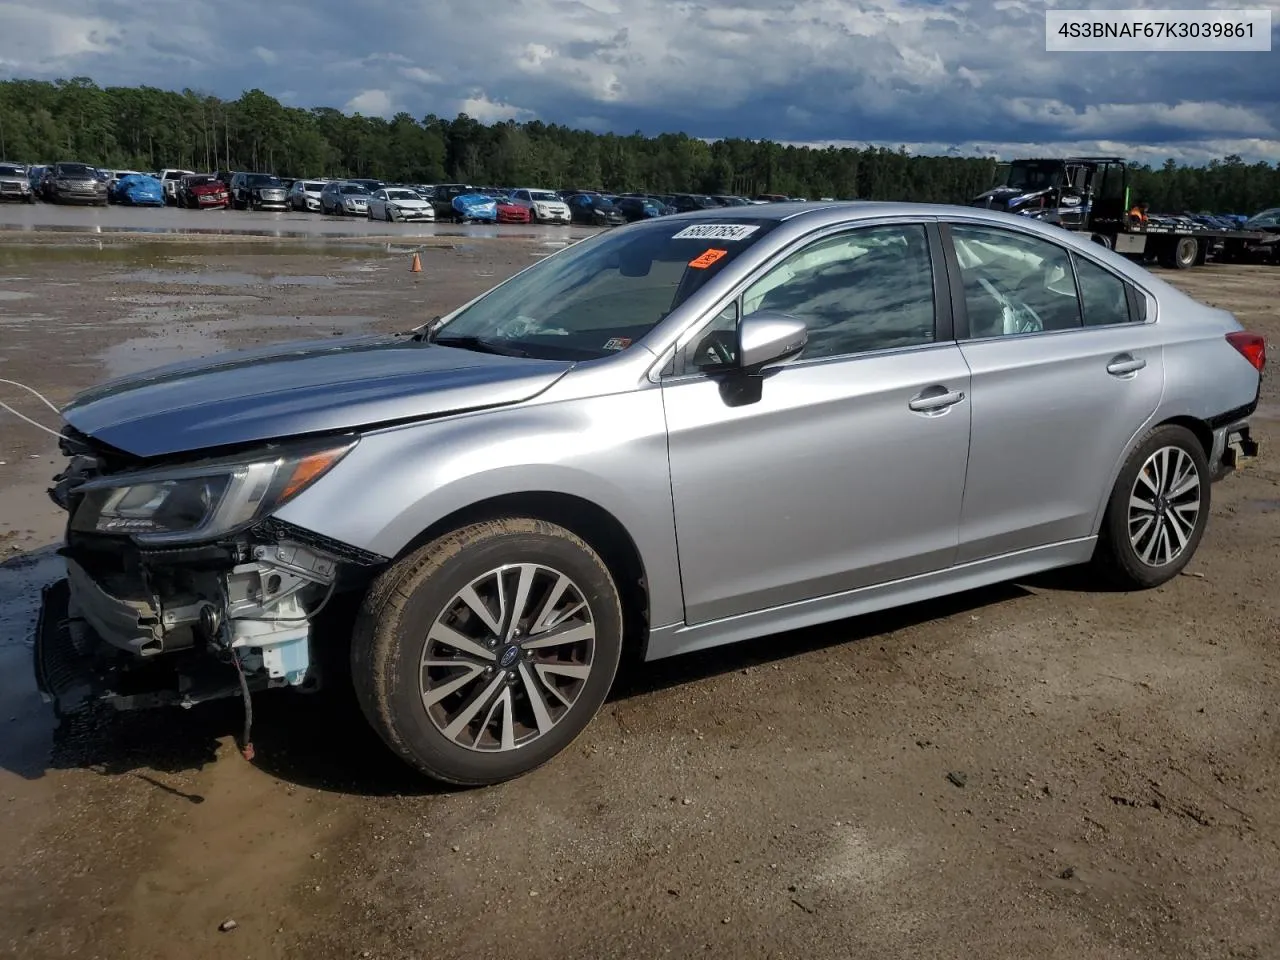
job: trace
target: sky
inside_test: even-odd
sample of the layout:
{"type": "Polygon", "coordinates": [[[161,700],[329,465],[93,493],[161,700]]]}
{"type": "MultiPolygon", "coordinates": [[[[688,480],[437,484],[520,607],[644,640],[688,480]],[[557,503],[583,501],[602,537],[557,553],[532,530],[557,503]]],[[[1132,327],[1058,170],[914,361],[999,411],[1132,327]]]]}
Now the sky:
{"type": "Polygon", "coordinates": [[[1157,165],[1167,158],[1196,164],[1235,152],[1248,161],[1280,162],[1280,0],[1049,3],[1018,0],[365,0],[310,0],[306,5],[276,0],[53,0],[0,2],[0,77],[49,79],[86,75],[102,85],[150,85],[173,89],[190,88],[233,99],[245,89],[257,87],[294,107],[330,106],[371,116],[467,114],[483,122],[536,119],[604,132],[683,132],[702,138],[766,138],[790,143],[904,146],[916,153],[1015,156],[1103,152],[1157,165]],[[1050,53],[1045,50],[1045,8],[1228,7],[1272,10],[1272,53],[1050,53]]]}

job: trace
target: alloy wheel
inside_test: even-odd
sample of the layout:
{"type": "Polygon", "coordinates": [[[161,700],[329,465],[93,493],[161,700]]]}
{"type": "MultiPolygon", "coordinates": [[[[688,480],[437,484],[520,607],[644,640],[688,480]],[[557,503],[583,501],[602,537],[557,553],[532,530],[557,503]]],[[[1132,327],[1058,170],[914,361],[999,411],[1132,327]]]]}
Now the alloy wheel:
{"type": "Polygon", "coordinates": [[[481,752],[511,751],[526,745],[549,733],[571,710],[590,677],[595,653],[595,625],[590,606],[581,588],[570,577],[544,564],[507,564],[475,578],[446,604],[428,632],[420,668],[419,690],[426,713],[437,730],[458,746],[481,752]]]}
{"type": "Polygon", "coordinates": [[[1149,567],[1162,567],[1178,559],[1192,540],[1201,510],[1201,477],[1195,461],[1185,450],[1176,446],[1164,446],[1152,452],[1139,471],[1130,494],[1128,514],[1128,527],[1130,543],[1137,558],[1149,567]]]}

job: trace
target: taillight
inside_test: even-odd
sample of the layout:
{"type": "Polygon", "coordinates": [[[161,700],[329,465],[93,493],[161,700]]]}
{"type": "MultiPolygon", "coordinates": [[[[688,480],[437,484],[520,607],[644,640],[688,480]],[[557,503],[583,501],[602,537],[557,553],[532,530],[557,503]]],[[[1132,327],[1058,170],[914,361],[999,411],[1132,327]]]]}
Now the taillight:
{"type": "Polygon", "coordinates": [[[1266,349],[1264,336],[1244,331],[1240,331],[1227,334],[1226,339],[1260,374],[1266,365],[1266,349]]]}

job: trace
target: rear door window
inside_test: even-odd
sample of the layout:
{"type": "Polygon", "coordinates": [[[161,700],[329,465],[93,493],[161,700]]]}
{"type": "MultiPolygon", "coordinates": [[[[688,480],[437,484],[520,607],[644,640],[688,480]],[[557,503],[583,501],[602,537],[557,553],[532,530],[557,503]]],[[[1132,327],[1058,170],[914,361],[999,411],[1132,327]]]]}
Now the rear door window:
{"type": "Polygon", "coordinates": [[[1125,282],[1110,272],[1082,257],[1073,254],[1072,259],[1075,266],[1085,326],[1106,326],[1134,322],[1136,318],[1130,313],[1128,293],[1125,282]]]}

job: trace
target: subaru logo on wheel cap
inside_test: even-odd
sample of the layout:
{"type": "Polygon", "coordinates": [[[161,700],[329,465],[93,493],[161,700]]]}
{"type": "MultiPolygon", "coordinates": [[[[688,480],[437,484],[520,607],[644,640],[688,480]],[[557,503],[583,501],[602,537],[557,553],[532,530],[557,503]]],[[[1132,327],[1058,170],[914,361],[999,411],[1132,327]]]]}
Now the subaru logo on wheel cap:
{"type": "Polygon", "coordinates": [[[518,646],[513,645],[504,650],[499,661],[500,666],[504,668],[508,668],[512,666],[518,658],[520,652],[518,646]]]}

